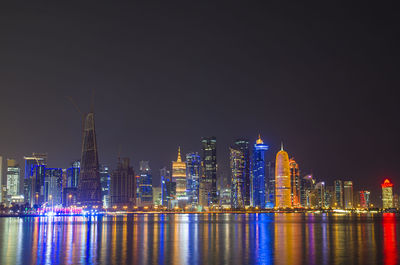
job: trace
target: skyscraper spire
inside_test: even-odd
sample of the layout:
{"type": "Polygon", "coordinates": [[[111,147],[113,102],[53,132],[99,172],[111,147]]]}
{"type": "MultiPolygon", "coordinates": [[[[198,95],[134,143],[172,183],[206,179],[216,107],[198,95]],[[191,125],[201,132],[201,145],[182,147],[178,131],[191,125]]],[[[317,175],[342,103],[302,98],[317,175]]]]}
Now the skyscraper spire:
{"type": "Polygon", "coordinates": [[[180,149],[180,145],[178,148],[178,153],[177,162],[182,162],[180,149]]]}
{"type": "Polygon", "coordinates": [[[283,141],[281,141],[281,151],[283,151],[284,150],[283,145],[283,141]]]}
{"type": "Polygon", "coordinates": [[[256,144],[263,144],[263,142],[260,135],[259,133],[258,138],[256,142],[256,144]]]}

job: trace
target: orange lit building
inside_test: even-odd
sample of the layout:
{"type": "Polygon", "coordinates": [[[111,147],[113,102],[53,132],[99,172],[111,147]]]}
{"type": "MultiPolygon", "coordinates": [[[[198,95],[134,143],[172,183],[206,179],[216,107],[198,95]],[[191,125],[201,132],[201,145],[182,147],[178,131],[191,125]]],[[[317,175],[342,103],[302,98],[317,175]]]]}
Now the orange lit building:
{"type": "Polygon", "coordinates": [[[186,163],[182,161],[181,157],[180,148],[179,146],[177,160],[172,162],[172,178],[175,183],[176,183],[176,194],[177,198],[186,196],[186,163]]]}
{"type": "Polygon", "coordinates": [[[389,179],[385,179],[383,183],[381,184],[382,190],[382,208],[385,209],[393,208],[393,185],[389,179]]]}
{"type": "Polygon", "coordinates": [[[300,207],[300,177],[299,166],[294,159],[295,158],[291,158],[289,161],[290,174],[291,184],[291,194],[292,206],[295,207],[300,207]]]}
{"type": "Polygon", "coordinates": [[[283,146],[282,144],[281,149],[277,154],[276,157],[275,184],[275,208],[286,208],[292,206],[291,199],[291,184],[290,173],[289,160],[288,153],[283,150],[283,146]]]}

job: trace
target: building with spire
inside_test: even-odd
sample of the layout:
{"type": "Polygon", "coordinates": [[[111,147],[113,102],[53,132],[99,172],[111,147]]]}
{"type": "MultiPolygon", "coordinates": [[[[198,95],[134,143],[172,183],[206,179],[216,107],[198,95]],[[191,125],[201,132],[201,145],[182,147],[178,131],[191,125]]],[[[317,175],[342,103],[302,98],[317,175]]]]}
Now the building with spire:
{"type": "Polygon", "coordinates": [[[178,199],[181,198],[186,197],[186,187],[187,183],[186,178],[186,165],[184,161],[182,161],[180,148],[179,146],[178,151],[177,160],[172,162],[172,178],[173,180],[176,184],[176,195],[178,199]]]}
{"type": "Polygon", "coordinates": [[[276,158],[275,181],[275,208],[284,208],[291,207],[291,181],[290,176],[289,157],[287,152],[283,148],[283,144],[281,144],[281,150],[277,153],[276,158]]]}
{"type": "Polygon", "coordinates": [[[382,192],[382,208],[385,209],[389,209],[394,207],[393,200],[393,186],[392,182],[388,179],[385,179],[383,183],[381,184],[382,192]]]}
{"type": "Polygon", "coordinates": [[[95,113],[91,112],[86,115],[84,122],[83,134],[81,163],[78,190],[79,201],[82,206],[93,207],[102,207],[101,188],[99,170],[99,165],[95,126],[94,114],[95,113]]]}
{"type": "Polygon", "coordinates": [[[254,207],[265,208],[266,204],[266,182],[265,184],[266,176],[266,167],[265,154],[268,149],[268,146],[264,144],[259,134],[259,137],[254,146],[252,160],[252,166],[251,195],[251,205],[254,207]]]}
{"type": "Polygon", "coordinates": [[[300,201],[300,183],[301,185],[299,166],[297,162],[296,162],[294,158],[291,158],[289,161],[290,174],[291,184],[291,194],[292,206],[295,207],[299,207],[301,206],[300,201]]]}

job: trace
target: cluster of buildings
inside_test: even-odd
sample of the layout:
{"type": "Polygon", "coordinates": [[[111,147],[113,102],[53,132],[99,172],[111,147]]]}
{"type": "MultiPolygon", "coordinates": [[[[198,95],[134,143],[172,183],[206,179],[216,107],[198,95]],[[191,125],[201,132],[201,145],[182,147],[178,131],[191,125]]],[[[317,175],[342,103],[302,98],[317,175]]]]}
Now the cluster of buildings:
{"type": "MultiPolygon", "coordinates": [[[[128,158],[119,158],[115,170],[110,170],[108,166],[99,163],[94,118],[94,112],[85,115],[83,134],[81,159],[73,162],[66,168],[52,168],[47,166],[47,154],[34,153],[24,157],[24,172],[15,159],[4,159],[0,155],[0,203],[8,205],[23,204],[33,208],[79,206],[83,208],[102,208],[118,210],[129,210],[137,208],[186,209],[199,211],[210,209],[229,209],[236,210],[277,208],[281,209],[290,208],[347,209],[362,208],[366,209],[374,207],[370,200],[370,192],[366,190],[354,191],[352,180],[336,180],[330,185],[316,179],[311,175],[301,176],[299,165],[284,149],[282,144],[274,161],[267,161],[266,156],[269,148],[259,136],[253,145],[246,139],[237,139],[229,149],[230,159],[230,178],[217,178],[217,141],[215,137],[205,137],[201,139],[201,151],[182,155],[179,147],[176,161],[172,161],[171,166],[160,169],[160,186],[154,184],[149,161],[139,161],[139,171],[135,171],[128,158]]],[[[382,184],[382,209],[399,208],[399,196],[393,193],[393,185],[387,178],[382,184]]]]}

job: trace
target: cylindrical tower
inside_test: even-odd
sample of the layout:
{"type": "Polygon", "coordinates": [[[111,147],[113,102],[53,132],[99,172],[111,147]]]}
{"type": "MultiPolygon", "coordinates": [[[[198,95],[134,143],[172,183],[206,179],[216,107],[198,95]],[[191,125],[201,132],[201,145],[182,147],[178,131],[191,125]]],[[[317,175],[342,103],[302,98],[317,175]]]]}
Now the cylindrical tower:
{"type": "Polygon", "coordinates": [[[277,152],[276,159],[275,182],[275,207],[282,208],[291,207],[291,181],[290,176],[289,157],[287,152],[283,150],[283,145],[278,153],[277,152]]]}

